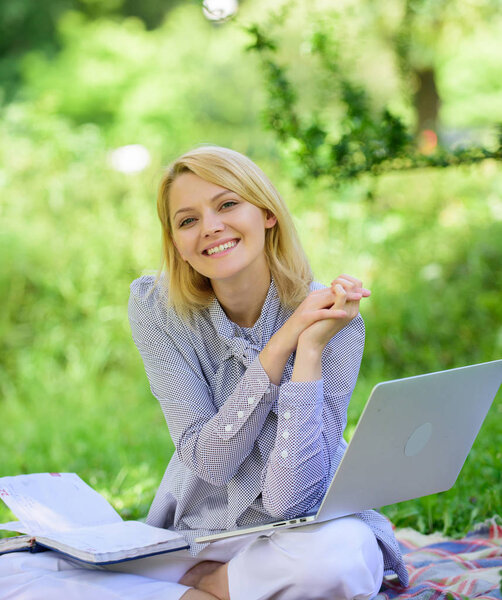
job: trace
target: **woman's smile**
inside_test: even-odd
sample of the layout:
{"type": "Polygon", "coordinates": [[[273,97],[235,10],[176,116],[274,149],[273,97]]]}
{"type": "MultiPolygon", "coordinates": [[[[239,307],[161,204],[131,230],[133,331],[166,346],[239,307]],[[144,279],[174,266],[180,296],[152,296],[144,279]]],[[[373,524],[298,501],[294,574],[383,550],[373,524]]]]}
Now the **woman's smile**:
{"type": "Polygon", "coordinates": [[[227,242],[221,243],[203,251],[203,254],[211,258],[218,258],[224,256],[228,254],[236,247],[240,240],[238,239],[234,239],[227,242]]]}

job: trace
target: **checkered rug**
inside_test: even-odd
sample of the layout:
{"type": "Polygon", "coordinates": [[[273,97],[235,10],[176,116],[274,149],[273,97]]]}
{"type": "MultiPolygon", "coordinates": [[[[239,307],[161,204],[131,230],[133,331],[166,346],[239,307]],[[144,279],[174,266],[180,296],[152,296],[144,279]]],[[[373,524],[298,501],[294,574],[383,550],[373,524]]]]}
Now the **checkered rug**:
{"type": "Polygon", "coordinates": [[[502,573],[502,527],[499,519],[495,518],[480,524],[463,539],[455,540],[443,537],[439,534],[423,535],[412,529],[402,529],[394,531],[401,547],[410,577],[410,584],[408,588],[399,587],[397,580],[386,580],[375,600],[407,599],[422,600],[457,600],[471,598],[491,600],[502,599],[501,585],[502,573]]]}

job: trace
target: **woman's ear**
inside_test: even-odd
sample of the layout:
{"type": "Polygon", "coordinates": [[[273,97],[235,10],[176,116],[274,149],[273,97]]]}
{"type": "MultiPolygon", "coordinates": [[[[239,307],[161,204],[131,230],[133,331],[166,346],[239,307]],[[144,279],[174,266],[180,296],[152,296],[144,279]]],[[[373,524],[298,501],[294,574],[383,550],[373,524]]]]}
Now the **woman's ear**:
{"type": "Polygon", "coordinates": [[[273,227],[277,222],[277,217],[267,210],[266,213],[265,228],[269,229],[273,227]]]}

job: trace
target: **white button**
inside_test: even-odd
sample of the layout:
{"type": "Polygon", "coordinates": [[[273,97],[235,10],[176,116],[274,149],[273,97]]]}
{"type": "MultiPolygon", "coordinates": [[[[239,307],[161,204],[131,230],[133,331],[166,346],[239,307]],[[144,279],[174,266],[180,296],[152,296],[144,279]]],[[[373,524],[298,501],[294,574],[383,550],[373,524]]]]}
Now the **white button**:
{"type": "Polygon", "coordinates": [[[281,453],[281,457],[286,458],[288,457],[288,452],[287,450],[283,450],[281,453]]]}
{"type": "Polygon", "coordinates": [[[237,415],[239,419],[240,418],[243,418],[244,414],[244,412],[242,411],[238,411],[237,415]]]}
{"type": "Polygon", "coordinates": [[[284,416],[285,419],[290,419],[291,415],[292,414],[288,411],[286,411],[283,416],[284,416]]]}
{"type": "Polygon", "coordinates": [[[225,431],[229,432],[230,431],[231,431],[233,426],[231,425],[233,424],[227,424],[225,427],[225,431]]]}
{"type": "Polygon", "coordinates": [[[248,400],[248,404],[250,405],[254,403],[255,399],[254,397],[249,397],[248,400]]]}
{"type": "Polygon", "coordinates": [[[282,437],[285,439],[289,438],[290,433],[288,433],[290,432],[286,430],[282,433],[282,437]]]}

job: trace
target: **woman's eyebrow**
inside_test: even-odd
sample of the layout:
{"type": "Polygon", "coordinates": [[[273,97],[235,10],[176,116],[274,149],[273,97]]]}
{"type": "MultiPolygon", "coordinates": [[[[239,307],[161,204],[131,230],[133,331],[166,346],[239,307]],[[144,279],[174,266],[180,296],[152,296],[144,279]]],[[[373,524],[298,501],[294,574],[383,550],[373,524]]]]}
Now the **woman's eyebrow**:
{"type": "MultiPolygon", "coordinates": [[[[230,190],[225,190],[221,192],[220,192],[211,198],[209,201],[212,202],[216,200],[222,196],[229,193],[234,193],[230,190]]],[[[182,208],[177,211],[176,212],[173,218],[173,219],[179,214],[184,212],[188,212],[194,209],[191,208],[193,207],[184,207],[186,208],[182,208]]]]}

